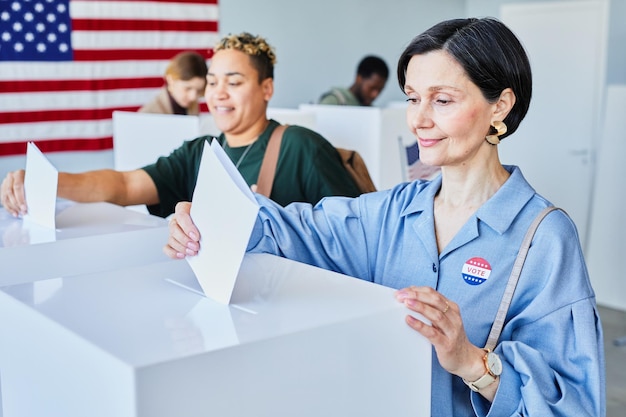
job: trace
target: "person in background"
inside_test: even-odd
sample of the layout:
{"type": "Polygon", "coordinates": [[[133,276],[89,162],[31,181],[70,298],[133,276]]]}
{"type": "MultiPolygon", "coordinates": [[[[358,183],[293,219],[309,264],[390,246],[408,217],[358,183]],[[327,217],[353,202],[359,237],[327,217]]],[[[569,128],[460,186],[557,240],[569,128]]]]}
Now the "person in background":
{"type": "MultiPolygon", "coordinates": [[[[606,384],[602,327],[575,224],[563,210],[550,211],[536,230],[494,350],[484,350],[525,233],[537,215],[553,205],[527,183],[519,167],[501,165],[498,154],[501,141],[515,132],[528,110],[532,93],[531,67],[524,48],[509,28],[495,18],[467,18],[440,22],[412,40],[399,58],[397,70],[400,87],[407,97],[407,123],[418,142],[422,161],[441,168],[441,175],[430,181],[418,180],[401,184],[389,190],[365,194],[357,198],[325,198],[318,205],[298,204],[281,207],[257,194],[260,210],[248,244],[248,251],[270,253],[397,289],[395,298],[407,307],[406,323],[433,344],[431,415],[439,417],[492,416],[604,416],[606,412],[606,384]],[[421,314],[427,321],[418,320],[412,312],[421,314]]],[[[180,202],[170,223],[170,235],[164,250],[168,256],[180,259],[198,254],[201,237],[189,214],[191,203],[180,202]]],[[[398,369],[398,372],[420,372],[416,369],[398,369]]]]}
{"type": "Polygon", "coordinates": [[[364,106],[371,106],[373,102],[383,90],[387,81],[389,74],[389,70],[384,60],[376,56],[369,55],[363,58],[358,65],[356,76],[352,85],[348,88],[336,87],[321,95],[318,104],[333,105],[364,106]]]}
{"type": "Polygon", "coordinates": [[[199,105],[198,100],[203,96],[206,83],[207,65],[203,56],[197,52],[191,51],[185,51],[178,54],[170,60],[164,75],[165,84],[156,97],[151,101],[143,106],[137,111],[147,113],[189,115],[199,115],[199,105]]]}
{"type": "MultiPolygon", "coordinates": [[[[209,66],[205,96],[210,112],[222,134],[216,138],[249,185],[254,188],[270,136],[279,123],[267,118],[266,111],[274,90],[274,67],[276,60],[274,50],[263,38],[246,33],[224,37],[216,46],[209,66]]],[[[167,157],[160,157],[154,164],[132,171],[99,170],[80,173],[58,173],[58,197],[80,202],[94,202],[105,201],[124,206],[146,204],[150,213],[164,217],[172,213],[177,202],[191,200],[194,191],[204,146],[213,137],[205,136],[186,142],[167,157]]],[[[356,184],[344,166],[336,149],[319,134],[303,127],[291,125],[284,130],[270,198],[284,206],[295,201],[314,203],[328,195],[355,196],[361,194],[356,184]]],[[[8,173],[0,188],[0,201],[7,211],[16,217],[27,212],[24,190],[24,169],[8,173]]]]}

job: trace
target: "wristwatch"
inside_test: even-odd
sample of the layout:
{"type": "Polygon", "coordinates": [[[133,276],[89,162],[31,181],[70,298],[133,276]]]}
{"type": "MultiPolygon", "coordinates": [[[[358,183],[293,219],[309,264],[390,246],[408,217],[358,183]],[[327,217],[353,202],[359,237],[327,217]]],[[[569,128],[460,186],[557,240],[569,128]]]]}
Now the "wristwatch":
{"type": "Polygon", "coordinates": [[[495,353],[485,348],[485,354],[483,358],[486,370],[485,374],[475,381],[471,382],[463,379],[464,383],[473,391],[477,392],[487,387],[493,383],[502,372],[502,364],[499,356],[495,353]]]}

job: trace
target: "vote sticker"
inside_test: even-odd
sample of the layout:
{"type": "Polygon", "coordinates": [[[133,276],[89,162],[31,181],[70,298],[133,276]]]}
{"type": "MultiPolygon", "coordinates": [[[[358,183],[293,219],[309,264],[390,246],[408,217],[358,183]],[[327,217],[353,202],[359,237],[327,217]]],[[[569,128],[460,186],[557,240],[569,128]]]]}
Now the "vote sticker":
{"type": "Polygon", "coordinates": [[[484,259],[479,257],[474,257],[465,262],[462,269],[462,275],[465,282],[471,285],[479,285],[486,281],[489,277],[491,272],[491,267],[489,263],[484,259]]]}

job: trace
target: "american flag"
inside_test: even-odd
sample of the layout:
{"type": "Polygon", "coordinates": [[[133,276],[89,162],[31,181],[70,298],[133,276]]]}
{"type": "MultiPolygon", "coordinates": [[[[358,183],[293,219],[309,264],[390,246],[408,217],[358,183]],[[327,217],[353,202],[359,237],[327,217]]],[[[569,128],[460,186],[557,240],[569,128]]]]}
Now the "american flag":
{"type": "Polygon", "coordinates": [[[440,170],[440,168],[426,165],[420,161],[419,152],[419,148],[417,142],[414,142],[409,145],[404,145],[404,148],[406,160],[406,180],[411,181],[418,179],[425,179],[425,180],[433,178],[440,170]]]}
{"type": "Polygon", "coordinates": [[[154,97],[163,85],[163,74],[169,59],[182,50],[194,50],[209,58],[211,46],[218,41],[218,0],[0,0],[0,156],[25,154],[27,141],[34,141],[43,152],[112,150],[112,111],[117,110],[134,111],[154,97]]]}

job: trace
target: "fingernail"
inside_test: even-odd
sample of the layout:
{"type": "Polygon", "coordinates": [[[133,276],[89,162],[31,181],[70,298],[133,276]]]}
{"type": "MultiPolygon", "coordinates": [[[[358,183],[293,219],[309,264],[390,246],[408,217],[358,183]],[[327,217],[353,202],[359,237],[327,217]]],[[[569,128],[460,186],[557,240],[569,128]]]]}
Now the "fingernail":
{"type": "Polygon", "coordinates": [[[190,256],[191,256],[195,255],[195,251],[194,251],[190,249],[186,249],[186,254],[190,256]]]}
{"type": "Polygon", "coordinates": [[[402,300],[406,298],[407,297],[407,293],[403,290],[399,290],[395,292],[397,293],[395,294],[397,299],[402,300]]]}
{"type": "Polygon", "coordinates": [[[409,307],[416,307],[418,303],[415,299],[406,299],[405,301],[405,305],[409,307]]]}
{"type": "Polygon", "coordinates": [[[190,238],[194,240],[197,240],[197,236],[195,232],[190,232],[189,235],[190,238]]]}

